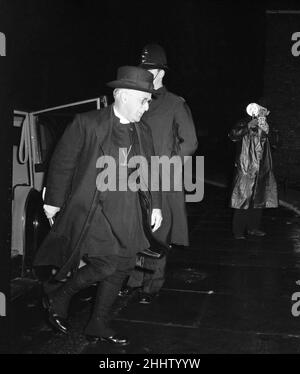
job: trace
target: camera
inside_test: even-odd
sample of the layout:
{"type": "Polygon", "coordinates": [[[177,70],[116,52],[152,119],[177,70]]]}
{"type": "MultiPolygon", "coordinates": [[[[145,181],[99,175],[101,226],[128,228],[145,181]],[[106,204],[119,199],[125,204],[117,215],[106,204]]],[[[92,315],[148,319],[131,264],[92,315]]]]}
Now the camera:
{"type": "Polygon", "coordinates": [[[267,108],[263,107],[258,104],[254,103],[250,103],[246,108],[246,111],[249,116],[254,117],[267,117],[270,112],[267,108]]]}

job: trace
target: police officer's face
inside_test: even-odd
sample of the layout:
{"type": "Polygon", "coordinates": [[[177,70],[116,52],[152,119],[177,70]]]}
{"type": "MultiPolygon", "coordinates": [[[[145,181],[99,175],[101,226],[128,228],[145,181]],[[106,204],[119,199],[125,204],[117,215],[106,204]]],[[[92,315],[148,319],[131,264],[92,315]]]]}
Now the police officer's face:
{"type": "Polygon", "coordinates": [[[157,78],[160,71],[159,69],[150,69],[148,70],[153,76],[153,83],[155,90],[156,88],[157,82],[157,78]]]}
{"type": "Polygon", "coordinates": [[[153,75],[153,81],[156,79],[160,70],[158,69],[151,69],[147,70],[153,75]]]}
{"type": "Polygon", "coordinates": [[[148,110],[151,99],[151,93],[144,92],[135,90],[127,90],[126,97],[126,110],[127,114],[126,118],[131,122],[139,122],[144,112],[148,110]]]}

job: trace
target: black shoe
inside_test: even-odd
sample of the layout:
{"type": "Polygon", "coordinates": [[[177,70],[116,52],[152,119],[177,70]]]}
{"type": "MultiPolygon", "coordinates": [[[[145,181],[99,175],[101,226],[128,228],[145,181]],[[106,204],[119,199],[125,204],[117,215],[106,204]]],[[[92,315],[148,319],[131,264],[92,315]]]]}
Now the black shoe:
{"type": "Polygon", "coordinates": [[[129,344],[129,340],[127,337],[119,335],[114,335],[107,337],[103,337],[90,335],[86,335],[86,339],[91,343],[103,342],[107,342],[112,344],[120,346],[124,346],[129,344]]]}
{"type": "Polygon", "coordinates": [[[237,240],[244,240],[247,238],[243,235],[234,235],[234,238],[237,240]]]}
{"type": "Polygon", "coordinates": [[[62,334],[67,334],[69,331],[69,326],[66,319],[59,316],[53,311],[48,295],[45,295],[42,300],[42,304],[46,311],[47,311],[49,324],[50,323],[57,331],[64,333],[62,334]]]}
{"type": "Polygon", "coordinates": [[[141,294],[139,298],[139,303],[144,304],[150,304],[153,300],[154,296],[150,294],[141,294]]]}
{"type": "Polygon", "coordinates": [[[139,254],[144,255],[151,258],[155,258],[159,259],[163,257],[164,255],[164,253],[162,252],[156,252],[149,248],[144,250],[143,250],[139,252],[139,254]]]}
{"type": "Polygon", "coordinates": [[[266,233],[258,229],[254,229],[252,230],[248,230],[248,235],[256,236],[261,237],[265,236],[266,234],[266,233]]]}
{"type": "Polygon", "coordinates": [[[96,286],[98,286],[98,283],[95,283],[85,289],[81,290],[78,294],[78,299],[83,302],[88,302],[92,300],[94,296],[94,291],[96,286]]]}
{"type": "Polygon", "coordinates": [[[62,334],[67,334],[69,331],[69,326],[66,319],[60,317],[56,314],[49,311],[48,318],[49,323],[57,330],[60,332],[64,333],[62,334]]]}

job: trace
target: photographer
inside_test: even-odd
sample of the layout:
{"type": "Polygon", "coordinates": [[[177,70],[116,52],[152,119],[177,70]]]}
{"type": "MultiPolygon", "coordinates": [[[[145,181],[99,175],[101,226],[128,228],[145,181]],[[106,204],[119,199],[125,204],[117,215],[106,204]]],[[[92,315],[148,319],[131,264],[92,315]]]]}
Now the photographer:
{"type": "Polygon", "coordinates": [[[262,208],[274,208],[278,207],[277,187],[275,178],[272,169],[272,159],[269,138],[272,135],[266,118],[270,112],[265,108],[255,103],[251,103],[246,108],[246,112],[251,118],[239,122],[229,133],[229,138],[233,141],[237,143],[237,155],[235,163],[235,173],[231,198],[230,207],[235,209],[233,217],[233,234],[236,239],[246,239],[245,234],[262,237],[267,233],[259,229],[262,213],[262,208]]]}

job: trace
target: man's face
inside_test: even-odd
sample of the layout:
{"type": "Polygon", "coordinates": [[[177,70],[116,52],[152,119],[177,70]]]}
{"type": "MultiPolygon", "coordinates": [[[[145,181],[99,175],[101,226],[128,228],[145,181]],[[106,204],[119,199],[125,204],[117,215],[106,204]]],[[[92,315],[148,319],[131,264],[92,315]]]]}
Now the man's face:
{"type": "Polygon", "coordinates": [[[160,71],[159,69],[150,69],[148,70],[153,76],[153,84],[155,89],[156,89],[157,83],[157,78],[160,71]]]}
{"type": "Polygon", "coordinates": [[[157,76],[159,72],[159,69],[151,69],[147,70],[153,75],[153,79],[154,81],[157,76]]]}
{"type": "Polygon", "coordinates": [[[127,90],[126,95],[126,103],[125,107],[126,113],[126,118],[131,122],[139,122],[144,112],[148,110],[151,99],[151,93],[134,90],[127,90]]]}

